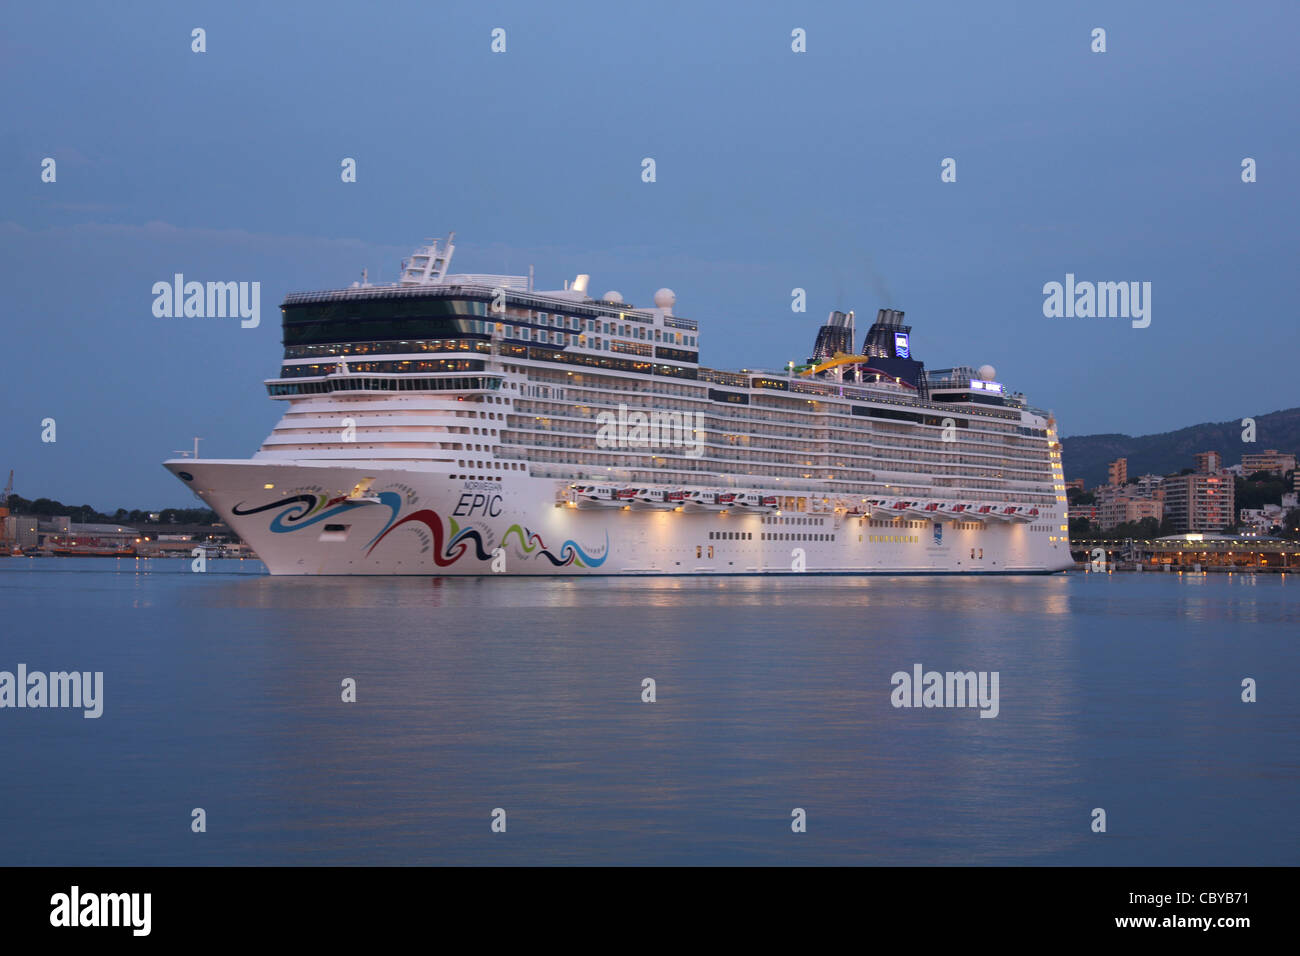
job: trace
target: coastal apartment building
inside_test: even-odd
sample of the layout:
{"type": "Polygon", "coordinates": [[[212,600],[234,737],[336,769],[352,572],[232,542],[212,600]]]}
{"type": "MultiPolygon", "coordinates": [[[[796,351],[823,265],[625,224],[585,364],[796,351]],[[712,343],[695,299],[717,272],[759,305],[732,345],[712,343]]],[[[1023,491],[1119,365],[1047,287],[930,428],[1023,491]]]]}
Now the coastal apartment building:
{"type": "Polygon", "coordinates": [[[1098,502],[1097,521],[1103,530],[1113,528],[1121,524],[1138,521],[1148,518],[1153,518],[1158,522],[1164,518],[1164,503],[1158,499],[1133,495],[1114,495],[1098,502]]]}
{"type": "Polygon", "coordinates": [[[1100,516],[1100,507],[1096,504],[1073,504],[1068,506],[1067,515],[1069,520],[1084,519],[1089,521],[1090,526],[1099,526],[1100,516]]]}
{"type": "MultiPolygon", "coordinates": [[[[1167,477],[1162,483],[1164,494],[1164,516],[1177,532],[1219,531],[1234,524],[1236,520],[1235,501],[1235,484],[1233,476],[1224,474],[1196,473],[1167,477]]],[[[1204,457],[1198,454],[1198,462],[1204,457]]]]}
{"type": "Polygon", "coordinates": [[[1120,458],[1108,464],[1108,484],[1113,487],[1121,487],[1127,484],[1127,458],[1120,458]]]}
{"type": "Polygon", "coordinates": [[[1283,506],[1267,504],[1259,509],[1241,509],[1239,513],[1239,523],[1257,534],[1266,534],[1274,527],[1282,524],[1285,516],[1283,506]]]}
{"type": "Polygon", "coordinates": [[[1297,469],[1297,455],[1284,453],[1271,449],[1263,452],[1242,454],[1242,469],[1246,477],[1261,471],[1282,475],[1297,469]]]}

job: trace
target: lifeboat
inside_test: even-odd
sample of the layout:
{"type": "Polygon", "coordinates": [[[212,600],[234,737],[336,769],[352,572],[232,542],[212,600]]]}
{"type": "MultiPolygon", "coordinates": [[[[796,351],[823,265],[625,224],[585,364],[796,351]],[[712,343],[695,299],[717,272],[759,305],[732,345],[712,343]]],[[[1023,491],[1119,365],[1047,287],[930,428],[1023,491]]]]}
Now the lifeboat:
{"type": "Polygon", "coordinates": [[[735,494],[734,507],[739,510],[756,511],[765,511],[776,508],[777,496],[764,496],[754,492],[739,492],[735,494]]]}
{"type": "Polygon", "coordinates": [[[683,506],[685,510],[694,511],[714,511],[723,510],[718,501],[718,491],[695,489],[684,493],[683,500],[683,506]]]}
{"type": "Polygon", "coordinates": [[[618,491],[613,485],[584,484],[574,486],[573,492],[576,504],[580,508],[618,507],[621,503],[618,497],[618,491]]]}
{"type": "Polygon", "coordinates": [[[1021,506],[1016,508],[1012,519],[1023,522],[1028,522],[1036,520],[1039,516],[1040,512],[1038,508],[1029,506],[1021,506]]]}
{"type": "Polygon", "coordinates": [[[868,503],[871,517],[876,518],[891,518],[895,516],[892,507],[895,502],[895,499],[881,498],[869,499],[868,503]]]}
{"type": "Polygon", "coordinates": [[[736,496],[735,493],[715,490],[697,489],[685,492],[682,502],[685,510],[696,511],[720,511],[728,509],[734,506],[736,496]]]}
{"type": "Polygon", "coordinates": [[[631,507],[635,510],[662,510],[675,508],[682,504],[682,492],[659,488],[639,488],[631,498],[631,507]]]}
{"type": "Polygon", "coordinates": [[[898,499],[893,502],[890,508],[890,516],[896,518],[906,516],[915,513],[922,503],[917,501],[902,499],[898,499]]]}
{"type": "Polygon", "coordinates": [[[1001,521],[1010,520],[1004,512],[1005,505],[991,504],[981,504],[975,510],[976,516],[986,520],[997,520],[1001,521]]]}

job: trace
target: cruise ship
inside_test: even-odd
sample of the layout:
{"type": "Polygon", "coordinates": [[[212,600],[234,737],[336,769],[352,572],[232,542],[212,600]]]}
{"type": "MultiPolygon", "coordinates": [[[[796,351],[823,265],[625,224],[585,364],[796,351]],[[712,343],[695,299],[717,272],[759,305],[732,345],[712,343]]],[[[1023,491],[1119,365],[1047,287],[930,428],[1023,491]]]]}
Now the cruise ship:
{"type": "Polygon", "coordinates": [[[915,356],[903,312],[882,308],[857,348],[854,313],[831,312],[806,362],[772,370],[723,371],[700,364],[701,334],[697,321],[677,315],[674,292],[660,288],[649,306],[636,307],[617,292],[589,294],[589,275],[579,275],[555,291],[536,291],[529,276],[451,274],[454,236],[432,240],[403,262],[397,283],[288,295],[281,306],[284,354],[278,376],[264,383],[284,414],[251,459],[174,459],[163,463],[248,544],[274,575],[417,575],[1020,574],[1056,572],[1071,567],[1060,441],[1054,418],[998,382],[992,366],[928,369],[915,356]]]}

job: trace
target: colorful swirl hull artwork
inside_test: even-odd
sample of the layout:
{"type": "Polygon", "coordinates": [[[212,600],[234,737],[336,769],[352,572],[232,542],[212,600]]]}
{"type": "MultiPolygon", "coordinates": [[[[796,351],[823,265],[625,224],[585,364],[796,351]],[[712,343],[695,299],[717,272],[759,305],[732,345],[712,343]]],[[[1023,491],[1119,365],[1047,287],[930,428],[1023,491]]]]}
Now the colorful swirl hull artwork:
{"type": "MultiPolygon", "coordinates": [[[[386,523],[365,546],[367,557],[393,532],[407,524],[416,524],[427,528],[432,535],[431,556],[438,567],[451,567],[468,553],[481,562],[491,562],[493,549],[485,547],[482,534],[475,527],[461,527],[455,518],[449,518],[446,525],[436,511],[427,508],[419,509],[399,518],[404,498],[396,492],[386,491],[373,496],[390,511],[386,523]]],[[[346,514],[362,507],[374,507],[374,501],[353,501],[344,496],[331,498],[314,493],[301,493],[259,506],[245,508],[242,502],[231,510],[234,515],[243,517],[275,511],[268,530],[277,534],[291,533],[346,514]]],[[[555,552],[547,546],[540,535],[514,522],[499,537],[499,547],[504,548],[513,539],[518,546],[517,557],[535,559],[543,558],[556,568],[573,566],[591,569],[602,567],[609,555],[609,537],[606,531],[603,553],[596,557],[572,540],[565,540],[555,552]]]]}

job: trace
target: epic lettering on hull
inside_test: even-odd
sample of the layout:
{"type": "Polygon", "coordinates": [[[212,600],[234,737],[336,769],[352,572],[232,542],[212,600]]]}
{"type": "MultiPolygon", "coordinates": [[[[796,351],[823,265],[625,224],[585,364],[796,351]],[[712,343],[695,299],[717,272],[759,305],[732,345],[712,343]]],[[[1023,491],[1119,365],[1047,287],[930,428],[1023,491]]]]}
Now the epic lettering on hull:
{"type": "Polygon", "coordinates": [[[501,504],[503,499],[501,494],[467,493],[462,494],[452,515],[458,517],[472,517],[476,515],[487,517],[496,517],[500,515],[502,510],[501,504]]]}

